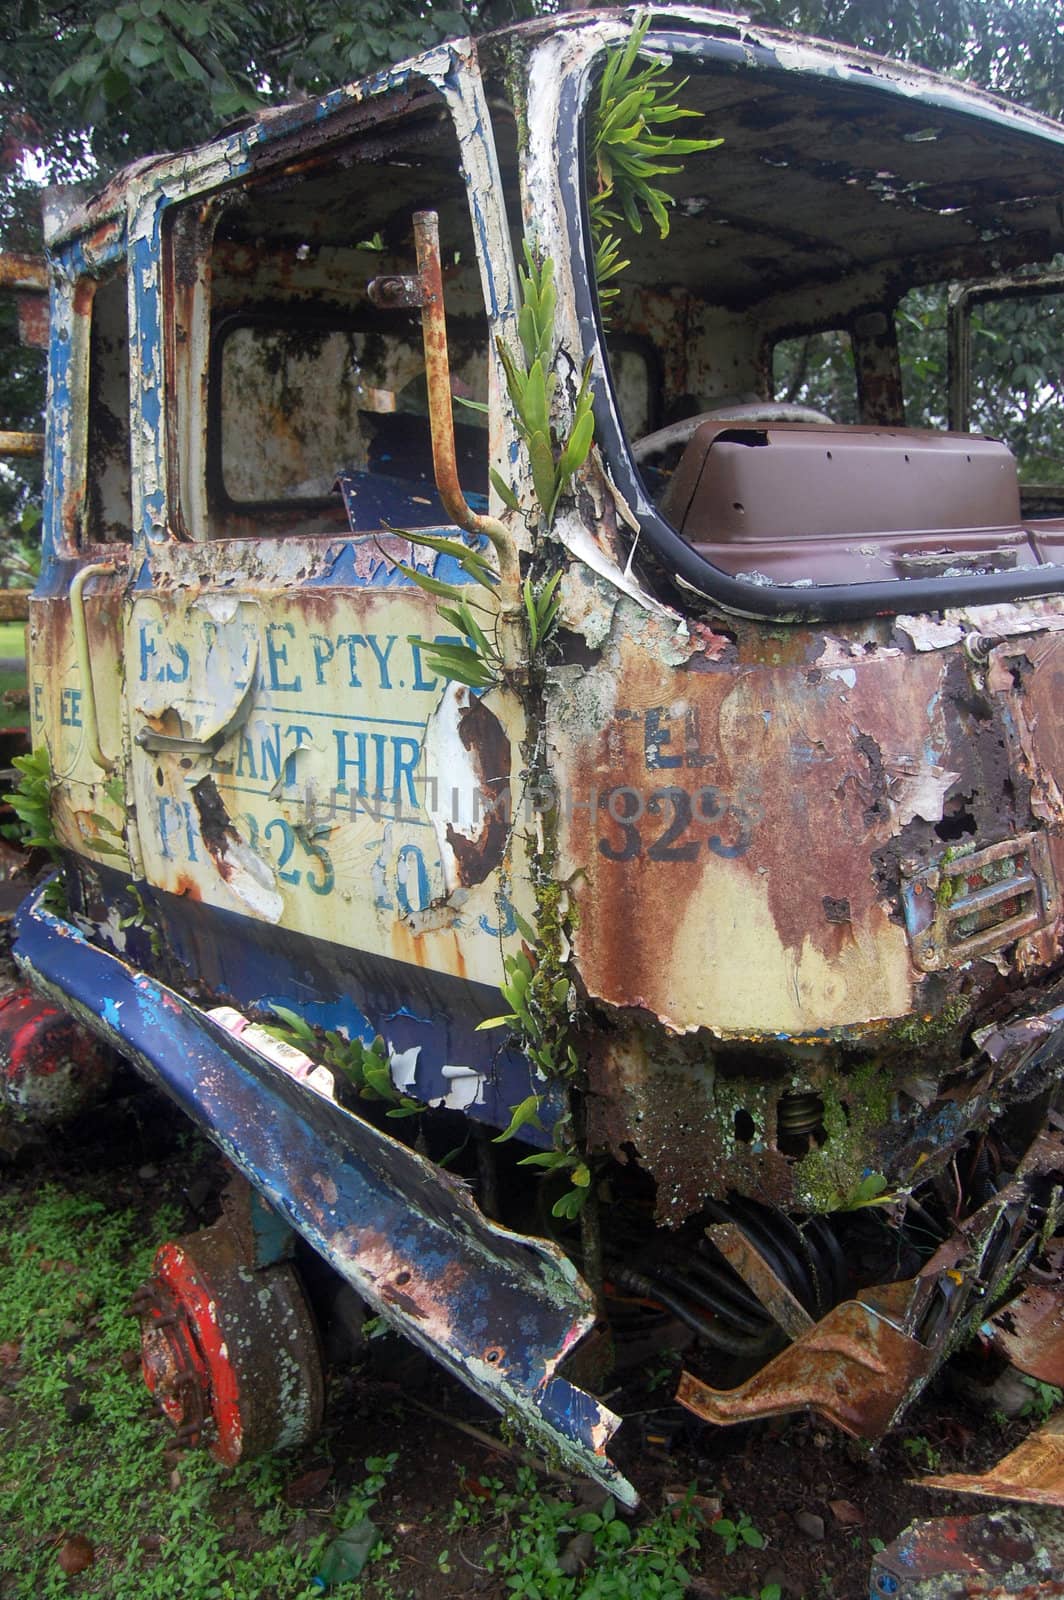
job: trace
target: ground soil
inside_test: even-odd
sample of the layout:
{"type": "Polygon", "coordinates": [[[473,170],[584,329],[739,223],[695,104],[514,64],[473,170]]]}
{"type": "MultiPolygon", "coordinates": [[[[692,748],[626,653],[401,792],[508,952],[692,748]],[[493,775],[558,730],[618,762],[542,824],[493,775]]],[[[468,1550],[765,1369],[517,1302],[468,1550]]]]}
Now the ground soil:
{"type": "MultiPolygon", "coordinates": [[[[704,1600],[758,1595],[762,1586],[778,1581],[785,1596],[864,1600],[875,1541],[889,1542],[915,1518],[988,1509],[993,1503],[967,1501],[919,1486],[926,1469],[978,1471],[1015,1446],[1030,1427],[971,1409],[955,1392],[948,1373],[908,1416],[904,1429],[870,1452],[819,1421],[802,1418],[725,1430],[705,1429],[669,1401],[668,1379],[647,1367],[609,1395],[609,1404],[625,1418],[612,1452],[653,1515],[692,1485],[712,1521],[715,1501],[733,1521],[744,1514],[766,1539],[764,1549],[743,1548],[725,1559],[720,1538],[706,1526],[699,1553],[690,1560],[691,1596],[704,1600]]],[[[497,1418],[459,1386],[399,1339],[375,1340],[331,1379],[327,1454],[314,1445],[291,1457],[289,1490],[303,1512],[296,1533],[312,1539],[365,1472],[365,1457],[397,1452],[398,1460],[374,1515],[392,1546],[387,1577],[366,1579],[367,1600],[409,1596],[430,1600],[473,1595],[496,1600],[512,1592],[484,1571],[479,1557],[487,1535],[482,1529],[447,1530],[452,1502],[480,1500],[487,1478],[512,1484],[521,1450],[497,1441],[497,1418]]],[[[176,1133],[174,1109],[139,1088],[81,1128],[0,1168],[0,1183],[33,1186],[47,1178],[93,1185],[114,1204],[150,1210],[164,1197],[181,1204],[189,1230],[211,1220],[226,1170],[209,1146],[176,1133]]],[[[236,1496],[227,1504],[222,1502],[234,1539],[253,1551],[258,1534],[255,1518],[236,1496]]],[[[544,1490],[595,1499],[594,1489],[544,1476],[544,1490]]]]}

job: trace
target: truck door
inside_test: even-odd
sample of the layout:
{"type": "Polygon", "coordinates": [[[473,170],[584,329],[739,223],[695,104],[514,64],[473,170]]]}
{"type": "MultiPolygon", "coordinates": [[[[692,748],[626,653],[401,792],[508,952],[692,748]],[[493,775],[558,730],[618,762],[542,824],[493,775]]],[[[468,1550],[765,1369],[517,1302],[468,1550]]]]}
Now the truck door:
{"type": "MultiPolygon", "coordinates": [[[[408,79],[371,104],[344,105],[333,121],[309,117],[275,140],[249,141],[240,182],[219,182],[215,151],[172,201],[169,178],[146,192],[133,233],[137,283],[147,281],[151,240],[161,240],[160,306],[165,373],[155,471],[166,492],[146,499],[145,562],[131,593],[126,638],[132,776],[145,873],[172,941],[211,984],[237,996],[292,998],[292,936],[301,940],[299,960],[331,967],[355,949],[367,985],[399,963],[430,985],[436,1015],[455,1012],[455,985],[476,978],[486,985],[484,1014],[497,1007],[499,827],[473,814],[481,776],[509,773],[512,738],[503,707],[432,675],[416,641],[441,633],[434,602],[403,573],[402,564],[461,580],[460,568],[412,542],[419,530],[451,531],[434,485],[420,314],[410,306],[381,310],[367,294],[370,281],[414,270],[413,214],[427,206],[439,214],[460,477],[470,500],[488,503],[489,306],[510,248],[500,227],[478,254],[470,203],[489,234],[493,160],[483,134],[460,141],[450,106],[429,82],[408,79]]],[[[341,1021],[362,1029],[366,1018],[348,998],[341,1021]]]]}

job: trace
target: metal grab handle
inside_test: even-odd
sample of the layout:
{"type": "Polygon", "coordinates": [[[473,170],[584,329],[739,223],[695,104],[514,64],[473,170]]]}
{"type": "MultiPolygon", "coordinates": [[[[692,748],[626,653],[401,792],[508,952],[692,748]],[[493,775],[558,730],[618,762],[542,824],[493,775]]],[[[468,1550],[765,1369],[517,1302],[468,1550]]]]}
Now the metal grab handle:
{"type": "Polygon", "coordinates": [[[43,433],[17,432],[0,431],[0,457],[35,457],[43,455],[45,438],[43,433]]]}
{"type": "Polygon", "coordinates": [[[85,741],[91,759],[106,773],[112,773],[117,762],[104,756],[100,747],[95,693],[89,649],[83,594],[84,585],[91,577],[112,575],[118,570],[114,561],[88,564],[79,570],[71,583],[69,593],[71,612],[71,623],[78,667],[82,683],[83,706],[82,721],[85,741]]]}

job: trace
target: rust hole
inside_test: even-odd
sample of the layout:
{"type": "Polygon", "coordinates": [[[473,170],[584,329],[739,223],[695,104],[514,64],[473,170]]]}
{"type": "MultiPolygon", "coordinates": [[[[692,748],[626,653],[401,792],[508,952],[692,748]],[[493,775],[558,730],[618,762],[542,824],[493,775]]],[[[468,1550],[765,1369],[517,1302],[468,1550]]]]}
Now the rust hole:
{"type": "Polygon", "coordinates": [[[396,1287],[401,1287],[410,1282],[412,1275],[409,1270],[402,1270],[395,1276],[394,1283],[396,1287]]]}
{"type": "Polygon", "coordinates": [[[494,1346],[488,1348],[484,1354],[485,1361],[493,1365],[501,1363],[504,1353],[502,1347],[494,1346]]]}
{"type": "Polygon", "coordinates": [[[748,1144],[752,1142],[756,1131],[756,1127],[753,1117],[745,1108],[739,1108],[734,1115],[734,1133],[737,1140],[743,1143],[748,1144]]]}

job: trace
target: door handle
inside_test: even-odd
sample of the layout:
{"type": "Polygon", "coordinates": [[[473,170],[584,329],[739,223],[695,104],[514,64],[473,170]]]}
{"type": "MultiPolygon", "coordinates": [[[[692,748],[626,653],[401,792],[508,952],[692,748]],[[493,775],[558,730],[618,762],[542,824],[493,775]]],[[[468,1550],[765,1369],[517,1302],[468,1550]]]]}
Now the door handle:
{"type": "Polygon", "coordinates": [[[69,593],[72,630],[83,695],[82,720],[85,743],[92,761],[108,775],[115,770],[116,760],[105,757],[100,747],[94,683],[89,650],[83,591],[88,580],[95,576],[113,575],[118,569],[114,562],[97,562],[81,567],[71,582],[69,593]]]}

